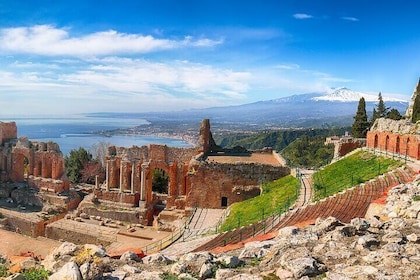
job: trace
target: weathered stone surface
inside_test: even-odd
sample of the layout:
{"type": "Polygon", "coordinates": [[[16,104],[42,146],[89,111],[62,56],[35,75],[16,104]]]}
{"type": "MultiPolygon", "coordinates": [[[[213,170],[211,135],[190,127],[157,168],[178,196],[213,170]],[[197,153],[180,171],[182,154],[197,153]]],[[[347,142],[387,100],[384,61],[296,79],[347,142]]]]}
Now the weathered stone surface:
{"type": "Polygon", "coordinates": [[[136,253],[131,251],[126,251],[128,252],[123,253],[120,258],[120,260],[125,261],[123,262],[134,261],[136,262],[141,260],[140,259],[136,253]]]}
{"type": "Polygon", "coordinates": [[[176,274],[174,275],[179,275],[186,272],[186,268],[185,264],[181,263],[174,263],[171,268],[171,273],[176,274]]]}
{"type": "Polygon", "coordinates": [[[329,217],[325,219],[321,218],[319,218],[317,219],[314,226],[312,228],[311,226],[311,231],[317,234],[318,235],[324,234],[335,229],[337,227],[342,225],[342,224],[337,218],[333,217],[329,217]]]}
{"type": "Polygon", "coordinates": [[[240,254],[239,257],[240,260],[247,259],[261,258],[268,254],[269,252],[268,248],[272,246],[271,242],[251,242],[246,244],[246,245],[240,254]]]}
{"type": "Polygon", "coordinates": [[[230,269],[218,269],[215,274],[215,279],[219,280],[223,280],[228,278],[231,277],[235,276],[238,273],[234,270],[230,269]]]}
{"type": "Polygon", "coordinates": [[[138,268],[127,264],[125,265],[124,265],[121,269],[126,272],[132,274],[140,273],[141,271],[142,270],[138,268]]]}
{"type": "Polygon", "coordinates": [[[220,263],[222,266],[230,268],[235,268],[239,266],[241,262],[239,258],[236,256],[222,256],[218,258],[214,261],[220,263]]]}
{"type": "Polygon", "coordinates": [[[156,254],[149,255],[143,258],[142,260],[144,264],[153,265],[165,265],[169,264],[173,262],[171,259],[164,255],[160,253],[154,253],[156,254]]]}
{"type": "Polygon", "coordinates": [[[215,266],[213,264],[209,263],[204,263],[201,267],[199,273],[199,277],[200,279],[204,279],[211,278],[213,275],[213,269],[215,266]]]}
{"type": "Polygon", "coordinates": [[[75,262],[68,262],[58,271],[50,276],[48,280],[83,280],[80,272],[79,268],[75,262]]]}
{"type": "Polygon", "coordinates": [[[304,257],[300,258],[297,258],[290,261],[286,263],[285,264],[284,266],[290,270],[296,278],[299,278],[305,276],[314,276],[320,274],[325,271],[325,267],[324,265],[319,263],[318,261],[311,257],[304,257]]]}
{"type": "Polygon", "coordinates": [[[369,229],[370,225],[368,221],[368,220],[361,218],[356,218],[351,220],[350,224],[356,228],[356,230],[361,231],[365,231],[369,229]]]}
{"type": "Polygon", "coordinates": [[[369,248],[373,246],[378,246],[380,243],[378,239],[373,235],[369,234],[365,235],[362,236],[358,238],[358,244],[364,247],[365,248],[369,248]]]}
{"type": "Polygon", "coordinates": [[[196,253],[189,253],[183,256],[179,259],[179,263],[180,263],[184,264],[187,268],[187,270],[193,272],[198,273],[204,263],[208,263],[213,261],[214,257],[214,255],[208,252],[198,252],[196,253]]]}

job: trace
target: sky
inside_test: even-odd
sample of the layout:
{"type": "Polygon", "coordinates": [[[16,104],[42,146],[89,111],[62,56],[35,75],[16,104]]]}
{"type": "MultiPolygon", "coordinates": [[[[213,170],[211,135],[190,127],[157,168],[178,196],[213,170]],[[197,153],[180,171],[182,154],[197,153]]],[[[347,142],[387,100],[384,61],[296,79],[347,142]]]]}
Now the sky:
{"type": "Polygon", "coordinates": [[[135,1],[85,0],[60,1],[54,0],[0,0],[0,116],[64,115],[95,112],[136,112],[169,111],[243,104],[305,93],[322,92],[331,87],[345,87],[358,91],[399,97],[409,99],[420,77],[420,1],[414,0],[279,0],[199,0],[139,0],[135,1]]]}

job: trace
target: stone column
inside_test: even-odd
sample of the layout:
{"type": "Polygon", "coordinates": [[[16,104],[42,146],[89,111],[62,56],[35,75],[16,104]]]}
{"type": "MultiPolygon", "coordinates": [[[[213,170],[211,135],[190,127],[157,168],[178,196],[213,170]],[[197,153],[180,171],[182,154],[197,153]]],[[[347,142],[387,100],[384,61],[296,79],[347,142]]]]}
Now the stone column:
{"type": "Polygon", "coordinates": [[[141,167],[141,185],[140,200],[143,201],[145,200],[145,181],[146,173],[148,166],[148,164],[142,164],[141,167]]]}
{"type": "Polygon", "coordinates": [[[106,160],[106,191],[110,191],[109,178],[109,162],[110,161],[106,160]]]}
{"type": "Polygon", "coordinates": [[[123,179],[125,168],[123,168],[123,163],[121,160],[120,165],[120,176],[119,185],[120,189],[119,192],[122,193],[123,191],[123,179]]]}
{"type": "Polygon", "coordinates": [[[135,167],[136,163],[134,160],[132,163],[131,181],[131,194],[134,194],[134,188],[135,172],[135,167]]]}
{"type": "Polygon", "coordinates": [[[97,174],[95,177],[95,189],[99,189],[99,177],[97,174]]]}

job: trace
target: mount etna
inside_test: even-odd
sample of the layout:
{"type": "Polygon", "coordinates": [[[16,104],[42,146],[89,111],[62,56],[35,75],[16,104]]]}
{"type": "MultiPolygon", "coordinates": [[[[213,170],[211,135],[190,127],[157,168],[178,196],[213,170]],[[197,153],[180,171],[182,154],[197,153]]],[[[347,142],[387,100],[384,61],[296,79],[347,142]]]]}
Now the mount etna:
{"type": "MultiPolygon", "coordinates": [[[[166,112],[156,112],[127,114],[127,116],[144,118],[151,121],[163,121],[167,120],[186,123],[197,122],[205,118],[211,119],[213,124],[235,124],[284,127],[315,127],[348,126],[353,122],[353,117],[356,112],[359,99],[363,96],[366,101],[366,109],[369,116],[371,116],[373,110],[378,102],[378,95],[373,95],[355,91],[343,87],[339,88],[334,88],[322,93],[310,93],[293,95],[276,99],[269,100],[240,105],[187,110],[166,112]]],[[[408,101],[384,96],[383,97],[386,106],[392,108],[396,109],[403,115],[408,105],[408,101]]],[[[126,114],[120,114],[114,113],[120,117],[126,114]]]]}

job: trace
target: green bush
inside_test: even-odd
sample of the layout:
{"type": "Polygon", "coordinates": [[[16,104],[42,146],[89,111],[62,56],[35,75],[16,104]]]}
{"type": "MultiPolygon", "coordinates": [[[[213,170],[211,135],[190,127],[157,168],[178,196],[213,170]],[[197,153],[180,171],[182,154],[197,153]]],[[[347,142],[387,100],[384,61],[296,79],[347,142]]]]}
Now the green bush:
{"type": "Polygon", "coordinates": [[[26,280],[48,280],[48,278],[50,274],[51,273],[43,268],[32,268],[22,272],[23,275],[25,276],[26,280]]]}

